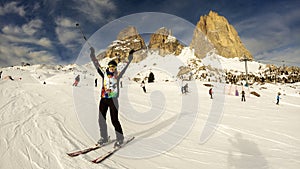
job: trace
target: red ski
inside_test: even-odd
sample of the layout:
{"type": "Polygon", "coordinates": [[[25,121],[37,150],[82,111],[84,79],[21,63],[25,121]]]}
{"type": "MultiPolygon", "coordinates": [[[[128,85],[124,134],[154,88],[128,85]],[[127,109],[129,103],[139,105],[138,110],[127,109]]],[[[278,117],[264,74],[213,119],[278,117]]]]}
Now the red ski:
{"type": "Polygon", "coordinates": [[[71,156],[69,157],[73,157],[83,154],[85,154],[98,149],[105,146],[110,144],[114,142],[115,140],[115,139],[113,140],[109,140],[106,144],[100,145],[96,145],[88,148],[82,149],[84,150],[79,150],[67,153],[67,155],[71,156]]]}
{"type": "Polygon", "coordinates": [[[99,157],[91,161],[91,162],[96,163],[100,163],[111,156],[112,155],[116,152],[122,148],[127,144],[132,141],[135,137],[132,137],[130,138],[123,143],[120,147],[117,147],[103,155],[102,155],[99,157]]]}

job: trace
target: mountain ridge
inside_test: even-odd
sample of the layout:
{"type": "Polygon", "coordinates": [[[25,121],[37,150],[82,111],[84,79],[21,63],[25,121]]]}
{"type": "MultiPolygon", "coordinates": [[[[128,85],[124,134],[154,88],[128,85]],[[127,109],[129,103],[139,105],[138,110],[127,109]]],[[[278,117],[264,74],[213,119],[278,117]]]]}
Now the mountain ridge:
{"type": "MultiPolygon", "coordinates": [[[[207,53],[213,50],[218,54],[226,58],[232,58],[236,57],[241,58],[246,57],[250,60],[253,60],[253,56],[246,48],[242,42],[237,32],[234,27],[230,24],[226,18],[211,10],[208,15],[201,16],[199,21],[195,27],[193,37],[191,42],[189,45],[190,48],[195,50],[195,55],[200,59],[205,57],[207,53]]],[[[179,55],[185,45],[180,43],[175,36],[172,35],[172,30],[168,28],[163,27],[159,28],[150,36],[150,40],[148,45],[145,44],[145,41],[134,26],[129,26],[120,31],[116,41],[113,41],[108,47],[106,51],[106,56],[111,58],[117,56],[122,59],[127,57],[131,49],[135,50],[135,51],[143,49],[151,50],[155,50],[159,51],[160,55],[165,56],[163,55],[174,53],[175,55],[179,55]]]]}
{"type": "MultiPolygon", "coordinates": [[[[163,57],[159,54],[159,51],[143,51],[135,52],[133,56],[133,60],[128,69],[129,72],[137,72],[127,76],[130,80],[138,77],[136,76],[142,72],[149,72],[137,78],[145,81],[150,71],[156,70],[164,70],[172,74],[176,79],[187,80],[195,80],[213,82],[218,82],[230,84],[238,84],[245,83],[247,77],[250,85],[256,83],[260,84],[269,83],[293,83],[300,82],[300,68],[296,67],[278,67],[253,61],[248,61],[248,77],[245,73],[245,65],[237,58],[225,58],[217,54],[213,51],[207,54],[205,58],[200,59],[194,55],[194,51],[188,47],[184,47],[179,55],[168,54],[163,57]],[[149,56],[141,59],[141,55],[149,56]]],[[[33,77],[42,83],[51,77],[59,75],[61,71],[64,74],[68,74],[68,81],[72,81],[73,76],[76,74],[82,74],[84,77],[88,75],[97,76],[96,70],[91,62],[86,63],[88,64],[82,65],[73,64],[67,65],[46,65],[16,66],[3,69],[3,79],[8,79],[8,76],[12,76],[15,79],[22,78],[22,71],[30,71],[33,77]],[[8,70],[16,70],[19,74],[10,74],[8,70]]],[[[105,58],[99,61],[102,70],[106,70],[107,64],[112,58],[105,58]]],[[[119,63],[118,70],[122,70],[126,61],[124,60],[119,63]]]]}

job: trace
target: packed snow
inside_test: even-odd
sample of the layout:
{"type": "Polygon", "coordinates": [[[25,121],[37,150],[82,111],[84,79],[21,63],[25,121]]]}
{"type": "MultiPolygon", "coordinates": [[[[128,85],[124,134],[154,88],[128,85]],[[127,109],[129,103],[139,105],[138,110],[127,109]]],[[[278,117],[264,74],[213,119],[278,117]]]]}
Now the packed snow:
{"type": "MultiPolygon", "coordinates": [[[[255,84],[248,88],[242,86],[197,80],[187,81],[181,81],[176,76],[180,66],[186,66],[193,57],[188,49],[184,49],[183,53],[179,56],[170,55],[163,57],[159,56],[155,53],[138,63],[131,63],[123,78],[119,101],[120,105],[120,120],[126,137],[135,136],[134,141],[100,164],[94,164],[89,161],[112,149],[112,145],[90,153],[73,158],[66,155],[67,152],[91,146],[99,139],[98,116],[98,109],[100,86],[95,87],[94,80],[98,78],[98,84],[101,84],[101,78],[97,74],[92,64],[59,66],[36,65],[23,67],[17,66],[1,69],[3,73],[0,82],[0,136],[0,169],[41,168],[57,169],[80,168],[153,169],[178,169],[187,168],[191,169],[202,168],[216,169],[233,168],[254,169],[281,168],[296,169],[300,168],[300,84],[267,84],[261,85],[255,84]],[[146,83],[147,94],[143,92],[139,81],[134,81],[133,78],[142,79],[148,76],[151,71],[155,76],[155,83],[146,83]],[[188,83],[190,91],[186,94],[181,94],[181,86],[188,83]],[[81,78],[79,86],[73,87],[74,78],[79,74],[81,78]],[[246,102],[242,102],[240,93],[242,89],[246,90],[246,102]],[[210,88],[207,84],[213,85],[213,99],[207,94],[210,88]],[[281,99],[279,105],[275,105],[277,92],[281,93],[281,99]],[[251,90],[259,93],[260,97],[250,94],[251,90]],[[239,91],[239,96],[235,96],[235,88],[239,91]],[[14,80],[6,79],[10,75],[14,80]]],[[[203,59],[201,63],[205,65],[214,64],[221,65],[222,69],[244,70],[244,63],[236,59],[226,59],[212,54],[203,59]]],[[[107,121],[110,135],[113,139],[115,135],[108,113],[107,121]]],[[[261,63],[251,62],[248,70],[256,72],[261,63]]],[[[117,69],[123,69],[121,64],[117,69]]]]}

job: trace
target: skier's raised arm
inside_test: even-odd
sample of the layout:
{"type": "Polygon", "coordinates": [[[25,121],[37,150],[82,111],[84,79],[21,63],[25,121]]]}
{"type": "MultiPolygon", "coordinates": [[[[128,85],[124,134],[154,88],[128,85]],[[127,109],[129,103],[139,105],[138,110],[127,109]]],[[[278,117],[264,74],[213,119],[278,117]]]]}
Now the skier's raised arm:
{"type": "Polygon", "coordinates": [[[104,78],[104,75],[101,69],[100,70],[100,65],[98,61],[95,56],[95,50],[92,46],[90,49],[91,53],[90,52],[90,57],[94,65],[97,70],[97,71],[102,78],[104,78]]]}
{"type": "Polygon", "coordinates": [[[129,53],[128,59],[128,63],[127,64],[122,70],[119,74],[119,78],[121,78],[125,72],[132,60],[133,60],[133,56],[134,50],[131,50],[129,53]]]}

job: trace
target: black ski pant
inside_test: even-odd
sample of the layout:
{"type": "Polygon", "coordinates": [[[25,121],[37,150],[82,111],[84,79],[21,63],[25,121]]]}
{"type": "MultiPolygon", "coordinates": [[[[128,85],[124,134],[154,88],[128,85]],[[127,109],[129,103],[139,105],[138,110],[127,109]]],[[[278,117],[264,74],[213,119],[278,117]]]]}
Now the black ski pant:
{"type": "Polygon", "coordinates": [[[117,140],[123,140],[124,138],[122,128],[118,118],[118,110],[119,106],[118,103],[118,99],[114,98],[101,98],[100,102],[99,111],[99,117],[98,121],[100,129],[100,133],[102,138],[107,139],[108,137],[106,119],[106,115],[109,107],[110,112],[111,120],[111,121],[114,127],[116,135],[117,140]]]}
{"type": "Polygon", "coordinates": [[[243,94],[242,97],[241,101],[245,101],[243,102],[247,101],[245,100],[245,96],[243,94]]]}

